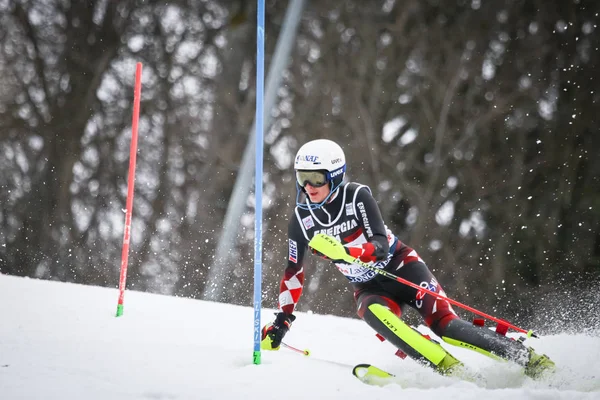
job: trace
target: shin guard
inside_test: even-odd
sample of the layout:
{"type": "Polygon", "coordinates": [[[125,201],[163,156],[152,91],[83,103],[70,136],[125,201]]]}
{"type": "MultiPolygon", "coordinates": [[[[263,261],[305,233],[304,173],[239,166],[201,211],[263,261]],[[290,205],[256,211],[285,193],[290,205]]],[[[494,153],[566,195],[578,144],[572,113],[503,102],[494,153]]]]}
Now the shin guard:
{"type": "Polygon", "coordinates": [[[469,349],[485,355],[494,359],[501,359],[513,361],[521,365],[526,365],[529,359],[528,349],[521,343],[484,327],[474,325],[464,320],[458,319],[453,319],[446,327],[440,335],[445,342],[456,346],[469,349]]]}
{"type": "Polygon", "coordinates": [[[449,373],[451,369],[462,364],[437,343],[425,337],[415,329],[405,323],[386,307],[380,304],[371,304],[364,314],[363,319],[382,336],[399,349],[415,360],[425,363],[443,373],[449,373]]]}

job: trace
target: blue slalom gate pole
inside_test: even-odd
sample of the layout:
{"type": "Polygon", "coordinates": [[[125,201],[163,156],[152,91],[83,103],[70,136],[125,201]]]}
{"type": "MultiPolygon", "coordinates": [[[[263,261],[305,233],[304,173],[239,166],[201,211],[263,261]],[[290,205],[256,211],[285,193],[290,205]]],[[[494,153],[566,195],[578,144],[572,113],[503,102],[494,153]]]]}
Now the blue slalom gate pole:
{"type": "Polygon", "coordinates": [[[264,83],[264,61],[265,17],[264,0],[258,0],[257,15],[257,66],[256,87],[255,144],[255,226],[254,251],[254,340],[253,363],[257,365],[261,363],[261,351],[260,347],[261,337],[261,318],[262,296],[262,196],[263,186],[262,182],[263,170],[263,123],[264,83]]]}

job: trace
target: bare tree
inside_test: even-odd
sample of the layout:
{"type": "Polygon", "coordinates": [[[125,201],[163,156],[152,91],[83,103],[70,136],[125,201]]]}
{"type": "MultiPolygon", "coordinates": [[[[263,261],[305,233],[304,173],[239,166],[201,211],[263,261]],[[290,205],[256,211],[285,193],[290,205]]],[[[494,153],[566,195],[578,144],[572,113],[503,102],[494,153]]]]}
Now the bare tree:
{"type": "MultiPolygon", "coordinates": [[[[561,2],[554,8],[539,0],[472,2],[335,0],[308,3],[276,107],[270,111],[273,123],[266,135],[265,154],[264,277],[264,298],[275,299],[286,258],[287,221],[296,199],[291,160],[301,143],[324,136],[342,144],[349,162],[348,178],[371,186],[389,226],[403,241],[416,248],[454,298],[523,319],[533,314],[531,305],[560,286],[577,288],[598,281],[600,256],[599,157],[595,158],[598,92],[594,74],[598,66],[597,4],[593,1],[561,2]]],[[[202,291],[254,114],[254,4],[248,1],[96,1],[78,2],[21,0],[0,5],[0,187],[0,272],[113,286],[118,278],[129,149],[134,62],[145,63],[129,281],[132,288],[197,298],[202,291]]],[[[353,307],[347,282],[324,262],[309,264],[301,309],[351,316],[353,307]]],[[[238,256],[223,289],[228,303],[251,304],[253,196],[239,228],[239,245],[230,251],[238,256]]],[[[270,0],[267,4],[267,64],[274,48],[287,4],[270,0]]]]}

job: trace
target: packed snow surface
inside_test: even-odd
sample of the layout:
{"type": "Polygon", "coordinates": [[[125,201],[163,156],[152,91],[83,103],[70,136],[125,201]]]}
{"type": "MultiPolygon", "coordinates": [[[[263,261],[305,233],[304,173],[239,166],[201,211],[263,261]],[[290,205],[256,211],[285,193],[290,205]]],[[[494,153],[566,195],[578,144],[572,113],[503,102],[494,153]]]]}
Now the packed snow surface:
{"type": "MultiPolygon", "coordinates": [[[[441,376],[409,359],[402,360],[394,355],[395,350],[389,343],[377,341],[372,330],[360,320],[333,316],[298,313],[293,327],[285,339],[289,345],[310,349],[311,355],[306,357],[286,349],[274,352],[262,352],[262,365],[252,364],[253,336],[253,308],[129,291],[125,295],[124,316],[115,317],[118,290],[113,289],[0,275],[0,400],[30,399],[93,400],[143,399],[242,399],[246,400],[339,399],[347,400],[454,399],[600,399],[600,336],[561,332],[558,326],[555,334],[527,340],[528,344],[548,355],[557,363],[558,369],[551,379],[536,382],[524,376],[521,369],[510,363],[494,361],[476,353],[444,344],[457,357],[486,378],[478,384],[441,376]],[[365,385],[352,376],[351,369],[357,363],[371,363],[398,376],[398,383],[382,387],[365,385]]],[[[263,309],[262,324],[273,319],[273,309],[263,309]]]]}

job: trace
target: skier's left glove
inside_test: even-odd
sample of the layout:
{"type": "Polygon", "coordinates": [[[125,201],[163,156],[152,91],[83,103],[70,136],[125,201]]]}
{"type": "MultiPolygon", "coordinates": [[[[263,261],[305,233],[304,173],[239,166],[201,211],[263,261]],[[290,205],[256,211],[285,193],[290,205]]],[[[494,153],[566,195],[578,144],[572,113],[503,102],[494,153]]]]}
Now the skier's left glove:
{"type": "Polygon", "coordinates": [[[354,258],[366,263],[375,262],[377,259],[376,255],[377,251],[381,246],[378,242],[368,242],[359,247],[344,247],[346,253],[354,258]]]}
{"type": "MultiPolygon", "coordinates": [[[[360,246],[354,247],[344,247],[345,252],[352,257],[366,263],[373,262],[377,261],[376,252],[380,246],[377,242],[374,243],[368,242],[360,246]]],[[[328,257],[320,252],[312,248],[312,253],[326,260],[330,260],[339,263],[348,263],[344,260],[332,260],[328,257]]]]}
{"type": "Polygon", "coordinates": [[[266,350],[279,350],[282,341],[285,335],[288,331],[292,323],[297,318],[292,314],[288,314],[281,312],[276,314],[275,321],[264,326],[262,332],[261,349],[266,350]]]}

